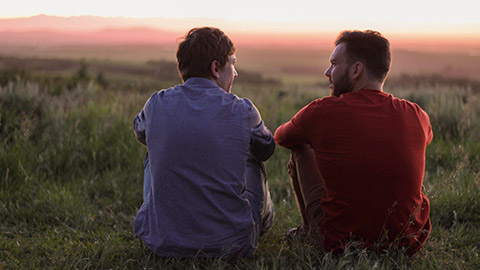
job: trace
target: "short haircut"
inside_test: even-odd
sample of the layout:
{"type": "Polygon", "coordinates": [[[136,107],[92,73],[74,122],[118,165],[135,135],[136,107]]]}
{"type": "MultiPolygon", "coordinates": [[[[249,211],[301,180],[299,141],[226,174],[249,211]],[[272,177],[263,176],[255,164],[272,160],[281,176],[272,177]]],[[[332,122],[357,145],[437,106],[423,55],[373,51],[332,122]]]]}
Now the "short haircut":
{"type": "Polygon", "coordinates": [[[235,48],[233,42],[220,29],[212,27],[203,27],[201,28],[193,28],[183,37],[183,41],[179,42],[177,53],[177,62],[179,71],[183,81],[193,77],[211,78],[212,76],[210,69],[211,63],[215,60],[217,60],[223,68],[228,60],[229,56],[235,53],[235,48]]]}
{"type": "Polygon", "coordinates": [[[389,41],[378,32],[370,30],[362,31],[354,30],[356,31],[344,31],[340,33],[335,42],[336,47],[341,43],[345,44],[348,63],[352,64],[357,61],[363,62],[370,74],[377,80],[384,81],[390,69],[391,57],[390,45],[389,41]]]}

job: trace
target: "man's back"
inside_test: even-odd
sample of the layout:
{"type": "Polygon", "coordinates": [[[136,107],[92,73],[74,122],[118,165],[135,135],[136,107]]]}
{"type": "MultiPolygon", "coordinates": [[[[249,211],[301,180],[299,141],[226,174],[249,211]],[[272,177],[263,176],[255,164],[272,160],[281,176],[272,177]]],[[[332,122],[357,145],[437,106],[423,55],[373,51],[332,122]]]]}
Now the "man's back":
{"type": "MultiPolygon", "coordinates": [[[[184,85],[155,93],[148,102],[144,110],[146,120],[146,142],[148,146],[152,179],[151,193],[147,197],[135,220],[135,231],[155,253],[164,256],[195,256],[199,249],[206,254],[218,255],[223,247],[236,243],[240,246],[244,245],[249,233],[253,230],[252,211],[247,200],[241,196],[245,183],[245,172],[252,134],[252,124],[256,121],[261,121],[255,107],[247,100],[225,92],[209,80],[200,78],[191,78],[184,85]]],[[[270,133],[268,132],[265,143],[274,146],[270,133]]]]}
{"type": "Polygon", "coordinates": [[[428,235],[430,228],[428,199],[421,192],[425,161],[425,146],[433,139],[428,117],[417,105],[376,90],[362,90],[337,97],[329,97],[314,101],[298,113],[287,126],[279,128],[275,138],[278,143],[287,147],[300,143],[310,143],[315,152],[316,162],[324,180],[325,192],[321,205],[323,212],[320,229],[325,238],[324,245],[327,250],[334,250],[343,246],[340,242],[351,238],[371,244],[378,241],[395,242],[402,246],[409,246],[416,250],[421,247],[428,235]]]}

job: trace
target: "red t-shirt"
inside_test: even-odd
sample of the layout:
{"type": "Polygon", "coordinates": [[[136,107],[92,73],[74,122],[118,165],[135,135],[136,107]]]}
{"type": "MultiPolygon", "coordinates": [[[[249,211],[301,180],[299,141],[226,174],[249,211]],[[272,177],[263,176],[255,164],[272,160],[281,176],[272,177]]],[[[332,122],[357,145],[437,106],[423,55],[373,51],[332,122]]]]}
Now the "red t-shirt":
{"type": "Polygon", "coordinates": [[[326,251],[335,251],[341,249],[349,239],[361,241],[367,246],[377,243],[384,245],[394,244],[403,247],[409,247],[408,253],[413,254],[421,248],[428,237],[431,227],[429,216],[429,200],[422,192],[422,183],[424,174],[426,146],[431,142],[433,135],[428,115],[416,104],[377,90],[361,90],[357,92],[344,94],[339,97],[330,96],[312,102],[301,110],[288,122],[279,127],[275,134],[275,140],[279,145],[289,148],[297,144],[307,143],[311,145],[315,151],[316,163],[324,179],[325,194],[321,201],[323,213],[319,226],[324,239],[323,244],[326,251]]]}

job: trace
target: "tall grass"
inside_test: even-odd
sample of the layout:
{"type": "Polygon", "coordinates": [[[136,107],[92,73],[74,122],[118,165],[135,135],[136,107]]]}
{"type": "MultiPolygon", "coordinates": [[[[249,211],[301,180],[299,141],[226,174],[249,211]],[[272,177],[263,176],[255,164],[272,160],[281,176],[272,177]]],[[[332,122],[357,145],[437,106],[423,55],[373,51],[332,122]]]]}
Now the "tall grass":
{"type": "MultiPolygon", "coordinates": [[[[272,196],[276,209],[276,221],[272,229],[263,237],[255,258],[241,259],[233,264],[215,259],[195,258],[191,259],[159,258],[152,254],[133,233],[133,219],[142,201],[142,159],[146,149],[134,140],[131,121],[155,89],[121,90],[105,87],[92,80],[70,87],[66,84],[54,91],[35,80],[18,77],[0,87],[0,269],[33,269],[38,268],[61,269],[140,269],[335,269],[480,269],[479,247],[480,239],[480,114],[480,95],[467,86],[436,86],[428,85],[423,88],[391,85],[395,95],[418,103],[429,113],[434,131],[434,140],[427,150],[425,185],[431,202],[432,234],[422,251],[413,258],[390,252],[377,253],[352,248],[339,255],[320,252],[307,243],[285,239],[284,235],[287,229],[297,225],[300,221],[286,172],[286,164],[289,154],[285,149],[277,148],[276,153],[266,164],[272,196]]],[[[324,86],[270,83],[260,82],[237,83],[233,89],[238,95],[250,98],[259,109],[266,123],[273,131],[282,123],[289,120],[299,109],[315,98],[329,94],[324,86]]],[[[176,82],[163,81],[162,85],[176,82]]]]}

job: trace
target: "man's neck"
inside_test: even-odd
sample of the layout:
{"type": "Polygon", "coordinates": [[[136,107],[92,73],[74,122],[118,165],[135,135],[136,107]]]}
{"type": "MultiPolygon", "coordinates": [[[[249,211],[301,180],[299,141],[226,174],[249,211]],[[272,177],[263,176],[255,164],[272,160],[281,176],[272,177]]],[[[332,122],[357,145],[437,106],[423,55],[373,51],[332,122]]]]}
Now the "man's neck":
{"type": "Polygon", "coordinates": [[[358,82],[355,84],[352,92],[354,92],[365,89],[383,91],[383,87],[384,83],[382,82],[375,81],[369,80],[371,81],[358,82]]]}

